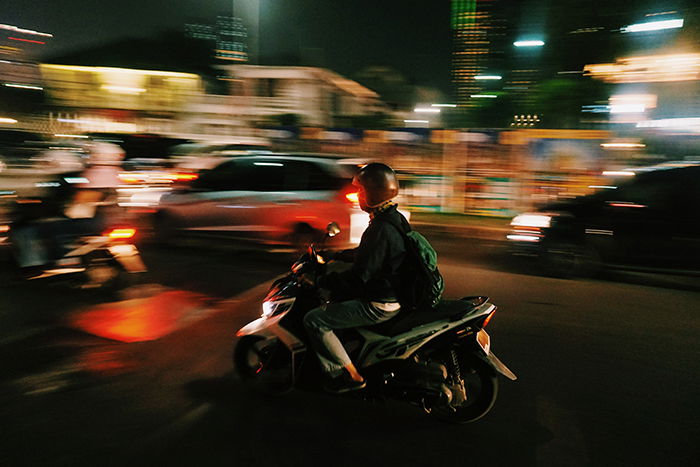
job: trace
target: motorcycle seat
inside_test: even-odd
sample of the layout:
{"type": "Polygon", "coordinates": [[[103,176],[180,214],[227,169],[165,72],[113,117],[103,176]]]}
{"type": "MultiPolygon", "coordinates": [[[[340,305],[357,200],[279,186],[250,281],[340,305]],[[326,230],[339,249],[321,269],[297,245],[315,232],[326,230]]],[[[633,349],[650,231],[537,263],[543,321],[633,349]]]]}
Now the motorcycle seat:
{"type": "Polygon", "coordinates": [[[415,327],[432,322],[442,320],[455,320],[463,318],[477,307],[487,301],[488,297],[465,297],[458,300],[441,300],[434,309],[426,311],[399,311],[397,316],[387,321],[371,326],[367,327],[368,330],[386,336],[394,336],[408,331],[415,327]]]}

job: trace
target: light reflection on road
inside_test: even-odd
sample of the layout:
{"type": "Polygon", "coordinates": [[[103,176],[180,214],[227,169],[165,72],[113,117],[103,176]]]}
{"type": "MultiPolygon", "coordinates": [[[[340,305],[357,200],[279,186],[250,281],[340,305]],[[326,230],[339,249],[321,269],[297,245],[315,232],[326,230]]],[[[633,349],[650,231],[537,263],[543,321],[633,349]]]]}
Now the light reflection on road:
{"type": "Polygon", "coordinates": [[[118,301],[100,304],[79,309],[72,313],[68,319],[69,326],[96,336],[122,342],[143,342],[161,338],[209,315],[212,311],[211,298],[205,295],[187,291],[162,288],[154,288],[147,295],[118,301]]]}

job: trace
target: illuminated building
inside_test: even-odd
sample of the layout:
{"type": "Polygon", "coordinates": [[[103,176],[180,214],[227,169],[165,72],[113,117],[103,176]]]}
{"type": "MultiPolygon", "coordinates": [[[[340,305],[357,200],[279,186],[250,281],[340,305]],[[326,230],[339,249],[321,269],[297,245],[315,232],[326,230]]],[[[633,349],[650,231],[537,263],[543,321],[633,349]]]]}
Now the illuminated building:
{"type": "Polygon", "coordinates": [[[185,25],[185,32],[187,36],[195,39],[204,40],[210,43],[214,51],[214,55],[217,59],[243,62],[247,62],[249,58],[247,50],[247,42],[248,36],[246,28],[240,18],[229,16],[217,16],[216,24],[205,24],[189,23],[185,25]]]}
{"type": "Polygon", "coordinates": [[[17,112],[21,113],[34,112],[40,104],[43,97],[43,86],[36,58],[43,47],[53,36],[50,34],[5,24],[0,24],[0,116],[17,112]]]}
{"type": "Polygon", "coordinates": [[[585,66],[583,71],[586,76],[606,82],[611,89],[607,108],[611,122],[621,124],[636,124],[638,128],[669,128],[645,124],[653,121],[672,122],[682,122],[700,115],[700,55],[696,46],[700,33],[698,26],[699,13],[696,8],[675,8],[671,5],[665,5],[663,10],[641,10],[632,15],[627,15],[619,30],[616,40],[625,47],[612,57],[597,57],[596,61],[585,66]]]}
{"type": "Polygon", "coordinates": [[[233,16],[241,19],[243,25],[246,29],[248,33],[247,38],[248,64],[258,64],[259,54],[259,35],[260,13],[260,0],[233,0],[233,16]]]}
{"type": "Polygon", "coordinates": [[[40,64],[41,72],[44,78],[46,92],[55,110],[71,117],[62,119],[64,123],[73,125],[76,131],[122,131],[126,132],[143,131],[171,131],[175,121],[182,113],[190,100],[202,94],[202,82],[198,75],[186,73],[119,68],[40,64]]]}
{"type": "Polygon", "coordinates": [[[499,0],[484,1],[474,0],[452,0],[451,24],[453,36],[452,80],[456,90],[456,99],[459,106],[464,107],[472,107],[477,104],[470,96],[481,94],[486,85],[484,81],[475,79],[476,76],[492,72],[492,68],[498,68],[504,56],[505,50],[505,20],[499,0]]]}
{"type": "MultiPolygon", "coordinates": [[[[260,66],[246,65],[225,65],[220,67],[231,77],[231,96],[226,98],[225,108],[245,125],[254,126],[258,124],[268,122],[276,116],[294,114],[300,118],[300,124],[314,126],[334,126],[338,120],[353,116],[369,116],[385,109],[376,93],[354,81],[326,69],[309,67],[260,66]]],[[[200,119],[200,124],[209,124],[201,119],[214,114],[212,105],[225,100],[218,96],[207,99],[210,110],[200,109],[193,113],[193,117],[200,119]]],[[[199,130],[209,132],[212,128],[199,130]]]]}

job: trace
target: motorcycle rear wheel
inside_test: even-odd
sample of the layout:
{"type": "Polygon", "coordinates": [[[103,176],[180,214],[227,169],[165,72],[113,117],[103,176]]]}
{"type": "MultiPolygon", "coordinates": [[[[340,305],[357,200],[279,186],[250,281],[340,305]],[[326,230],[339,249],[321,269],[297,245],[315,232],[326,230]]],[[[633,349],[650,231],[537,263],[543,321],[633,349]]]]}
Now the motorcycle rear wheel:
{"type": "Polygon", "coordinates": [[[498,379],[492,368],[480,361],[473,359],[468,365],[466,361],[460,362],[462,378],[466,389],[467,398],[463,403],[456,405],[449,403],[437,405],[432,407],[431,415],[444,422],[459,424],[466,424],[478,420],[487,414],[494,405],[498,392],[498,379]]]}

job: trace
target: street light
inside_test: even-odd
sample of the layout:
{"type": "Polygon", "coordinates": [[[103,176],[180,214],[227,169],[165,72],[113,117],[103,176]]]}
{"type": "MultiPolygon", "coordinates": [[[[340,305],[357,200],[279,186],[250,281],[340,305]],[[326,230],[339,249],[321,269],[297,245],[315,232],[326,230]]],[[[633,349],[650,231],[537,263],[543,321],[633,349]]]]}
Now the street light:
{"type": "Polygon", "coordinates": [[[414,127],[417,125],[421,127],[429,127],[431,121],[427,120],[407,119],[404,122],[404,123],[406,127],[414,127]]]}
{"type": "Polygon", "coordinates": [[[671,20],[653,21],[629,25],[621,29],[621,32],[626,33],[643,32],[678,28],[682,28],[684,24],[684,19],[675,19],[671,20]]]}
{"type": "Polygon", "coordinates": [[[539,47],[544,46],[545,42],[541,40],[523,40],[519,41],[516,41],[512,44],[517,47],[539,47]]]}

